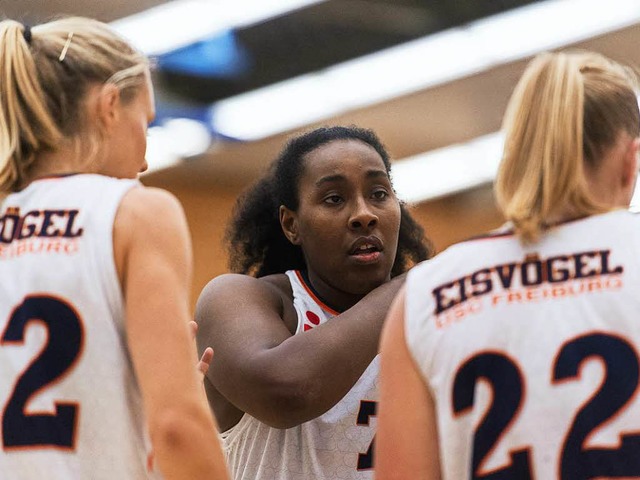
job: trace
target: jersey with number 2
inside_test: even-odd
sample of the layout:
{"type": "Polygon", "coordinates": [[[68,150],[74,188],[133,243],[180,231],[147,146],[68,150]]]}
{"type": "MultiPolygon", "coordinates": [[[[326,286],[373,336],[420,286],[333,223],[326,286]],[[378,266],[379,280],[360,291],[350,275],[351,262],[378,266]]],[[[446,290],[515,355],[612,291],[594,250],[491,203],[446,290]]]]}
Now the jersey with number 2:
{"type": "Polygon", "coordinates": [[[140,395],[126,345],[123,300],[113,255],[113,225],[116,212],[123,195],[138,183],[133,180],[118,180],[97,175],[73,175],[37,180],[20,192],[9,195],[3,202],[0,212],[0,417],[0,477],[22,479],[102,479],[147,478],[148,445],[140,395]]]}
{"type": "Polygon", "coordinates": [[[640,478],[640,399],[638,395],[640,344],[640,216],[626,211],[617,211],[562,224],[549,229],[539,242],[524,247],[512,233],[505,231],[458,244],[408,273],[405,330],[407,345],[427,383],[436,404],[441,465],[444,479],[474,478],[533,479],[640,478]]]}

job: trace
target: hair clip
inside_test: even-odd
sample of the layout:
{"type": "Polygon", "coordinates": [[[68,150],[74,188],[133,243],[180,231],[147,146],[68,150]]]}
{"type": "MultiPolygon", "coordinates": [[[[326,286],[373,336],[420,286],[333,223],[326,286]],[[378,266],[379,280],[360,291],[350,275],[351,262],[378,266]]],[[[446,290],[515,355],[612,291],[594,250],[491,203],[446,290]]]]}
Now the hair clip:
{"type": "Polygon", "coordinates": [[[31,28],[30,26],[25,24],[24,26],[23,24],[23,35],[24,39],[27,43],[27,44],[31,45],[32,37],[32,33],[31,28]]]}
{"type": "Polygon", "coordinates": [[[65,59],[67,52],[69,48],[74,34],[73,32],[69,32],[66,42],[61,53],[59,57],[59,61],[61,62],[65,59]]]}

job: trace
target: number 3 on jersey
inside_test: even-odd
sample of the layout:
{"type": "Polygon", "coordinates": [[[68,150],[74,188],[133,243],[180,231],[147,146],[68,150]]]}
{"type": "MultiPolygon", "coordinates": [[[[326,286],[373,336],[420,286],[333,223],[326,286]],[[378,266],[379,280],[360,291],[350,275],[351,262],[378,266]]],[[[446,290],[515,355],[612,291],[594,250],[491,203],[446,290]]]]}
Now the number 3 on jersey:
{"type": "Polygon", "coordinates": [[[31,322],[40,322],[47,330],[47,341],[40,353],[31,361],[26,369],[18,378],[2,412],[2,441],[4,450],[19,448],[43,448],[52,447],[74,449],[78,412],[78,406],[72,403],[56,402],[54,413],[27,413],[26,407],[31,398],[43,389],[51,385],[69,373],[82,351],[84,334],[81,320],[73,307],[64,300],[45,295],[27,296],[23,302],[14,309],[0,338],[0,348],[24,344],[26,332],[31,322]]]}
{"type": "MultiPolygon", "coordinates": [[[[370,422],[370,417],[376,415],[377,406],[377,402],[368,400],[361,400],[357,418],[357,425],[365,426],[369,426],[370,422]]],[[[373,438],[366,452],[358,454],[357,467],[357,471],[365,470],[369,470],[373,468],[374,442],[373,438]]]]}
{"type": "MultiPolygon", "coordinates": [[[[604,333],[592,333],[575,338],[564,344],[553,362],[551,378],[553,385],[562,382],[579,380],[580,369],[584,362],[594,358],[600,360],[605,367],[604,380],[597,390],[578,410],[562,443],[558,468],[561,480],[579,480],[593,478],[640,477],[640,435],[621,435],[619,445],[614,448],[588,448],[588,438],[614,416],[627,408],[637,389],[640,372],[637,355],[632,345],[620,337],[604,333]]],[[[466,361],[458,370],[455,376],[453,388],[453,411],[455,415],[465,414],[474,405],[475,385],[482,379],[489,382],[493,391],[493,397],[488,411],[475,431],[473,443],[472,479],[533,479],[531,467],[531,448],[524,448],[511,453],[510,465],[491,471],[485,471],[483,465],[503,435],[517,419],[522,402],[524,381],[519,368],[514,360],[499,352],[483,352],[466,361]]]]}

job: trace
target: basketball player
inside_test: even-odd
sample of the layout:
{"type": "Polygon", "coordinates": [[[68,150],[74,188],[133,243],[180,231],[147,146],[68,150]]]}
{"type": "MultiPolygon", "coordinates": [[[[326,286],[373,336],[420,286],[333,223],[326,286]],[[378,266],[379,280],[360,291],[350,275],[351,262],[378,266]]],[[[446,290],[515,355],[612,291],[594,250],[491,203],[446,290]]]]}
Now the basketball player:
{"type": "Polygon", "coordinates": [[[627,210],[637,177],[640,124],[636,77],[630,70],[596,53],[545,53],[532,60],[511,98],[504,121],[506,144],[495,187],[499,205],[509,222],[503,230],[457,245],[412,270],[391,311],[382,339],[381,396],[377,474],[378,479],[485,478],[517,479],[640,478],[640,401],[638,395],[640,340],[640,218],[627,210]]]}
{"type": "Polygon", "coordinates": [[[387,153],[372,131],[351,127],[320,128],[292,139],[272,166],[272,170],[239,200],[229,231],[232,270],[243,274],[228,274],[215,278],[203,290],[196,309],[199,345],[214,347],[215,357],[204,383],[219,424],[234,479],[257,480],[370,479],[376,414],[378,362],[375,358],[384,314],[402,282],[407,264],[426,258],[429,253],[421,230],[395,196],[389,175],[390,163],[387,153]]]}
{"type": "Polygon", "coordinates": [[[185,217],[176,199],[164,191],[144,187],[134,178],[145,169],[146,128],[154,116],[153,94],[147,60],[100,22],[82,18],[68,18],[29,28],[10,20],[0,22],[0,189],[6,196],[0,207],[0,379],[1,428],[0,477],[20,479],[142,479],[162,474],[165,479],[226,478],[226,469],[196,368],[196,353],[189,334],[188,289],[192,261],[185,217]],[[155,458],[148,456],[152,446],[155,458]]]}

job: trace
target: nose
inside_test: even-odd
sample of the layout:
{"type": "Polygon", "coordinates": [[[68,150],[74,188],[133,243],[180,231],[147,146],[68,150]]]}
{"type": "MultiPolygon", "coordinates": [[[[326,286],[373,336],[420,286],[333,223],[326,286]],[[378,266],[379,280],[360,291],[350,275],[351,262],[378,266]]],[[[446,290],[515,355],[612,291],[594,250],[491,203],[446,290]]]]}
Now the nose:
{"type": "Polygon", "coordinates": [[[367,203],[365,199],[359,199],[356,203],[349,219],[349,226],[353,229],[360,229],[365,228],[369,229],[377,225],[378,221],[378,216],[372,211],[371,206],[367,203]]]}

